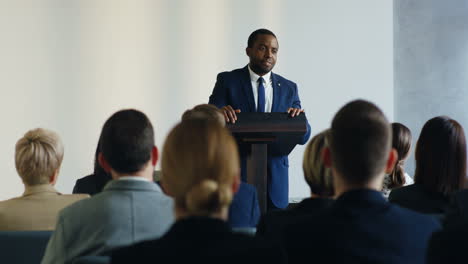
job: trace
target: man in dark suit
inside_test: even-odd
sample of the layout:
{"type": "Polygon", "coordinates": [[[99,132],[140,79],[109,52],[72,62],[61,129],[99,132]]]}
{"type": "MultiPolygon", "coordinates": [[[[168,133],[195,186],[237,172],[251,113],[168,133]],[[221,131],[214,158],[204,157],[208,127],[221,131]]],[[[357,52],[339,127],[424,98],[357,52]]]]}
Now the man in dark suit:
{"type": "Polygon", "coordinates": [[[390,204],[379,191],[381,189],[385,171],[392,168],[397,158],[396,151],[391,148],[391,129],[389,123],[379,108],[370,102],[359,100],[349,103],[339,110],[332,122],[329,146],[323,150],[324,164],[332,169],[335,191],[338,198],[326,213],[290,227],[286,230],[285,241],[289,263],[299,263],[308,258],[324,260],[329,263],[425,263],[427,244],[432,233],[440,228],[439,223],[433,218],[390,204]]]}
{"type": "MultiPolygon", "coordinates": [[[[278,43],[274,33],[266,29],[260,29],[253,32],[249,37],[246,52],[250,60],[248,65],[244,68],[218,74],[215,86],[208,102],[222,109],[226,122],[236,123],[237,118],[236,113],[245,112],[288,112],[293,118],[303,112],[298,93],[297,85],[293,82],[273,73],[272,70],[276,63],[278,50],[278,43]]],[[[268,209],[285,208],[288,204],[288,171],[289,165],[287,156],[269,156],[267,161],[268,169],[268,209]]],[[[242,180],[246,181],[246,154],[241,154],[242,167],[241,172],[242,180]]],[[[310,136],[310,126],[307,124],[307,132],[300,144],[305,144],[310,136]]]]}

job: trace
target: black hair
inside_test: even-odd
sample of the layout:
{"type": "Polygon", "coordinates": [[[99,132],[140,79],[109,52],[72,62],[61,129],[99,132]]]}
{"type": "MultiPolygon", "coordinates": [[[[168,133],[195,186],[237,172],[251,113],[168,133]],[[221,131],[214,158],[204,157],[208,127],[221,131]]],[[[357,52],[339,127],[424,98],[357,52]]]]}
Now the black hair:
{"type": "Polygon", "coordinates": [[[271,31],[267,29],[258,29],[251,33],[248,39],[248,43],[247,43],[249,48],[253,47],[253,46],[259,35],[270,35],[276,38],[276,35],[271,31]]]}

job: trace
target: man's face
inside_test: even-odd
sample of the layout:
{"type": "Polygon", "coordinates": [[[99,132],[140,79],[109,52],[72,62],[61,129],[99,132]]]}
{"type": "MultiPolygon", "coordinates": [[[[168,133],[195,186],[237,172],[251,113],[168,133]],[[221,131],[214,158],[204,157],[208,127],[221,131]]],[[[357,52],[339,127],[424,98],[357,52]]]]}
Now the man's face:
{"type": "Polygon", "coordinates": [[[258,35],[256,40],[251,47],[247,47],[246,52],[250,59],[249,65],[254,72],[261,76],[271,71],[275,65],[277,58],[278,47],[278,43],[275,37],[271,35],[265,34],[261,34],[263,35],[258,35]]]}

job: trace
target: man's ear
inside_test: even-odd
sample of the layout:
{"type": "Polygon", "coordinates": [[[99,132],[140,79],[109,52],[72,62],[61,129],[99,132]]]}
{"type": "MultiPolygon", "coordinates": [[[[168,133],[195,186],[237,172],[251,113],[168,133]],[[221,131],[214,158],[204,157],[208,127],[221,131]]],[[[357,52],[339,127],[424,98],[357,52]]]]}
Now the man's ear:
{"type": "Polygon", "coordinates": [[[152,151],[152,165],[155,166],[156,166],[157,162],[159,158],[159,154],[158,150],[156,146],[153,146],[152,151]]]}
{"type": "Polygon", "coordinates": [[[386,174],[391,173],[398,159],[398,154],[397,152],[393,147],[390,151],[386,164],[385,171],[386,174]]]}
{"type": "Polygon", "coordinates": [[[102,152],[101,151],[98,155],[98,162],[101,167],[102,167],[105,172],[110,174],[111,170],[111,168],[107,161],[105,159],[103,155],[102,156],[102,152]]]}
{"type": "Polygon", "coordinates": [[[250,52],[251,48],[249,47],[247,47],[245,51],[246,51],[246,54],[249,58],[250,56],[250,52]]]}
{"type": "Polygon", "coordinates": [[[329,147],[324,147],[321,152],[322,159],[323,163],[326,168],[331,168],[332,166],[332,162],[331,153],[329,147]]]}
{"type": "Polygon", "coordinates": [[[232,184],[232,190],[233,194],[237,193],[240,187],[241,182],[240,177],[239,175],[236,175],[232,184]]]}

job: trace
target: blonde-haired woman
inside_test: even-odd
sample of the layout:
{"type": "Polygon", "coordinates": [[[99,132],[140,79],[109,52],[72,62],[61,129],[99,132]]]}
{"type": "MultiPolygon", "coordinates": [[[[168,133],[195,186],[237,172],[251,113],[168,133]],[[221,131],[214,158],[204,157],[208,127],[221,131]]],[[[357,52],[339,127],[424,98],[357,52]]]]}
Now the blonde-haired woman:
{"type": "Polygon", "coordinates": [[[330,169],[324,166],[322,158],[322,150],[328,145],[327,140],[331,131],[328,129],[316,135],[310,141],[305,150],[303,160],[303,170],[305,180],[309,186],[311,193],[311,197],[305,199],[295,206],[287,210],[281,211],[275,211],[268,213],[262,217],[257,228],[257,235],[271,239],[277,240],[281,240],[285,228],[289,225],[296,223],[314,215],[320,214],[330,206],[333,200],[331,199],[334,194],[333,181],[330,169]]]}
{"type": "Polygon", "coordinates": [[[214,121],[198,119],[184,121],[176,126],[169,134],[164,145],[162,158],[163,184],[167,193],[175,198],[175,212],[176,222],[164,236],[157,240],[149,241],[116,251],[112,256],[112,263],[147,263],[156,261],[163,263],[258,263],[262,262],[271,263],[285,263],[285,256],[282,250],[266,241],[255,238],[244,234],[232,233],[226,222],[228,215],[228,209],[234,193],[239,185],[239,158],[236,144],[233,138],[227,130],[214,121]]]}
{"type": "Polygon", "coordinates": [[[25,187],[23,195],[19,197],[0,202],[0,230],[52,230],[55,228],[57,215],[60,210],[74,202],[90,196],[85,194],[73,195],[62,195],[53,187],[57,180],[64,153],[64,148],[59,136],[54,132],[46,129],[38,128],[29,131],[16,143],[15,152],[15,163],[17,171],[25,187]]]}

